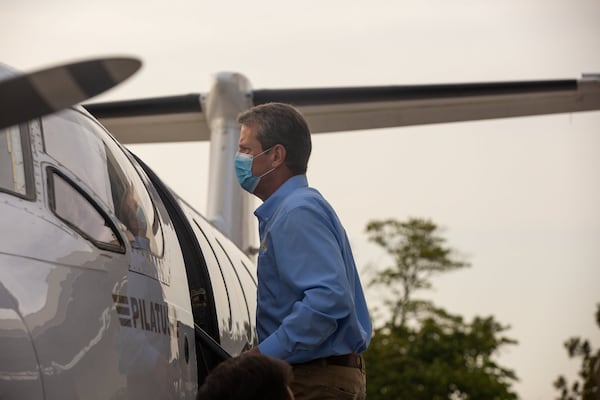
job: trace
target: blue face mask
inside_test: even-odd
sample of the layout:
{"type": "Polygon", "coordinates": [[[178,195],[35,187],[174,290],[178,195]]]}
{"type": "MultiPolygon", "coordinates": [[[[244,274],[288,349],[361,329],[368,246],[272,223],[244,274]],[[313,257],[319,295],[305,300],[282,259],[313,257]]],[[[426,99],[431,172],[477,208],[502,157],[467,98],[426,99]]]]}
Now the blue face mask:
{"type": "Polygon", "coordinates": [[[254,193],[255,190],[259,183],[261,178],[274,170],[275,168],[272,169],[259,176],[254,176],[252,172],[252,167],[254,158],[258,157],[271,149],[270,148],[254,156],[247,154],[238,152],[235,157],[235,168],[238,181],[242,188],[250,193],[254,193]]]}

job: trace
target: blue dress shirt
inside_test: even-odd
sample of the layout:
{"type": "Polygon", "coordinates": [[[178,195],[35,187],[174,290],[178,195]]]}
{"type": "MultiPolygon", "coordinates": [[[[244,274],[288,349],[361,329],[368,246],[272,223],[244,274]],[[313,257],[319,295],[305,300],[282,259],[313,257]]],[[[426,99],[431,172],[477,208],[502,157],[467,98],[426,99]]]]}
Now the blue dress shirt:
{"type": "Polygon", "coordinates": [[[363,352],[370,342],[372,327],[365,299],[347,236],[334,210],[318,191],[308,187],[306,175],[298,175],[289,179],[254,212],[259,222],[260,246],[258,259],[257,324],[260,351],[267,355],[285,360],[291,363],[300,363],[327,356],[363,352]]]}

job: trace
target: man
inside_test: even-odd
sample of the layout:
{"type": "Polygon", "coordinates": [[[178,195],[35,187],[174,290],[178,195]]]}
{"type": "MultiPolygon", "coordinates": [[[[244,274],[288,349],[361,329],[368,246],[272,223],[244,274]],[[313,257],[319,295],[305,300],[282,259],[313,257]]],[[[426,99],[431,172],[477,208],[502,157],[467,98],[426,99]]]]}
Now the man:
{"type": "Polygon", "coordinates": [[[226,360],[219,364],[208,376],[206,380],[199,390],[197,396],[197,400],[295,400],[289,386],[292,378],[292,369],[286,362],[260,354],[252,354],[248,352],[237,357],[226,360]]]}
{"type": "Polygon", "coordinates": [[[289,362],[294,368],[294,379],[291,386],[296,399],[364,399],[366,389],[366,379],[362,352],[368,347],[372,328],[363,292],[347,236],[335,212],[319,192],[308,186],[306,172],[311,149],[310,131],[304,117],[292,106],[279,103],[271,103],[251,108],[237,117],[241,127],[238,153],[235,161],[238,180],[243,188],[264,201],[255,211],[259,224],[260,245],[258,257],[257,324],[259,346],[251,351],[263,353],[289,362]]]}

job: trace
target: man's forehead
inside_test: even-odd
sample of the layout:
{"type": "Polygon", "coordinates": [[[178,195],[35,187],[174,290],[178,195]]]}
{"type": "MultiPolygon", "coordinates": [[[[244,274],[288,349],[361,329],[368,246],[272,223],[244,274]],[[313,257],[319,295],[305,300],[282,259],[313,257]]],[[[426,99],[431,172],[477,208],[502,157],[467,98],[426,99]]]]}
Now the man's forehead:
{"type": "Polygon", "coordinates": [[[258,142],[255,129],[253,129],[253,127],[246,125],[242,125],[241,131],[240,134],[240,143],[244,143],[249,144],[253,142],[258,142]]]}

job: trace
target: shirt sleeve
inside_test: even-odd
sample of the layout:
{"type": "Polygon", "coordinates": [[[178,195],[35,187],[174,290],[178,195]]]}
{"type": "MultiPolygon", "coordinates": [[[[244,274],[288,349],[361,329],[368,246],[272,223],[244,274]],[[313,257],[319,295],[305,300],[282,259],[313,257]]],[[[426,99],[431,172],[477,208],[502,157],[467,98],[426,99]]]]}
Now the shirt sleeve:
{"type": "Polygon", "coordinates": [[[343,257],[337,233],[326,211],[313,207],[303,206],[292,210],[271,229],[271,235],[277,268],[281,283],[290,294],[294,303],[290,313],[275,332],[264,340],[259,347],[260,351],[275,357],[286,359],[291,355],[301,352],[309,353],[328,339],[337,329],[338,321],[348,316],[352,309],[352,298],[343,257]]]}

